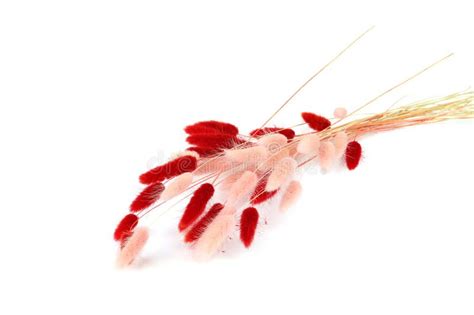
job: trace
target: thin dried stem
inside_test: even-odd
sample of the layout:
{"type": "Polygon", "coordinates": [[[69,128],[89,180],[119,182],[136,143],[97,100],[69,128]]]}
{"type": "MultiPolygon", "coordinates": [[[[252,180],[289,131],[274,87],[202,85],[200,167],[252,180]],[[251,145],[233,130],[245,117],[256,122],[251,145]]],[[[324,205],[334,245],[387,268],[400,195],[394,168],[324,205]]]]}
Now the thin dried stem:
{"type": "Polygon", "coordinates": [[[315,73],[308,79],[278,108],[263,124],[260,128],[264,128],[288,103],[305,87],[314,79],[333,63],[348,50],[357,42],[375,27],[372,26],[354,40],[342,50],[333,58],[315,73]]]}
{"type": "Polygon", "coordinates": [[[447,59],[452,56],[453,56],[453,53],[451,53],[428,66],[401,82],[378,95],[347,115],[336,122],[334,123],[337,124],[342,121],[353,115],[384,96],[389,93],[419,76],[425,72],[439,64],[447,59]]]}

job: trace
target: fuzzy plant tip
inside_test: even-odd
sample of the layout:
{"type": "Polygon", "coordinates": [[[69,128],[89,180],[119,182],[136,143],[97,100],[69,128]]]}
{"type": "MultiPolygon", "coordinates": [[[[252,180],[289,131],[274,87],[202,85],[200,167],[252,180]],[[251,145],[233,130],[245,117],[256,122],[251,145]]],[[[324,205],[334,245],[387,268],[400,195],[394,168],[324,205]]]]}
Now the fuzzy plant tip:
{"type": "Polygon", "coordinates": [[[166,179],[170,179],[187,172],[193,172],[197,167],[197,160],[195,156],[187,155],[173,160],[163,165],[157,167],[141,175],[139,179],[142,184],[151,184],[156,182],[160,182],[166,179]]]}
{"type": "Polygon", "coordinates": [[[132,234],[133,230],[138,223],[139,219],[135,214],[130,213],[125,216],[119,223],[116,228],[114,234],[114,240],[117,241],[122,241],[122,240],[127,238],[132,234]]]}
{"type": "Polygon", "coordinates": [[[256,208],[251,207],[244,210],[241,216],[240,225],[240,238],[245,247],[250,247],[254,239],[255,234],[258,223],[259,218],[259,214],[256,208]]]}
{"type": "Polygon", "coordinates": [[[264,176],[258,183],[250,199],[252,205],[257,205],[265,202],[273,198],[278,192],[278,190],[268,191],[265,190],[267,185],[268,180],[268,176],[264,176]]]}
{"type": "Polygon", "coordinates": [[[348,170],[352,170],[356,169],[359,164],[362,154],[362,148],[359,142],[355,141],[351,141],[353,142],[348,143],[345,153],[345,159],[348,170]]]}
{"type": "Polygon", "coordinates": [[[281,199],[279,208],[281,212],[286,212],[289,208],[295,204],[301,194],[302,190],[302,187],[299,181],[292,181],[288,186],[281,199]]]}
{"type": "Polygon", "coordinates": [[[309,126],[311,128],[317,131],[322,131],[330,127],[331,126],[331,122],[326,118],[322,116],[317,115],[313,113],[308,112],[304,112],[301,114],[303,119],[309,126]]]}
{"type": "Polygon", "coordinates": [[[200,122],[190,125],[185,128],[185,132],[190,135],[199,134],[225,134],[233,136],[236,136],[239,132],[238,128],[232,124],[223,122],[216,121],[210,120],[212,121],[204,121],[200,122]]]}
{"type": "Polygon", "coordinates": [[[148,228],[144,227],[136,229],[131,236],[126,242],[121,250],[117,259],[117,265],[120,269],[128,266],[133,263],[133,262],[143,249],[145,246],[149,238],[149,233],[148,228]]]}
{"type": "Polygon", "coordinates": [[[164,191],[165,187],[162,183],[158,182],[159,183],[154,183],[146,187],[135,199],[130,206],[130,211],[134,212],[138,212],[146,209],[152,205],[157,201],[158,201],[160,197],[162,192],[164,191]]]}
{"type": "Polygon", "coordinates": [[[179,223],[179,231],[183,231],[195,222],[204,211],[207,204],[212,197],[215,190],[213,184],[205,183],[196,190],[187,206],[179,223]]]}
{"type": "Polygon", "coordinates": [[[196,260],[200,261],[204,261],[208,260],[214,256],[222,246],[234,230],[236,223],[234,214],[227,214],[223,210],[207,228],[196,243],[194,250],[194,256],[196,260]]]}
{"type": "Polygon", "coordinates": [[[224,207],[222,204],[218,203],[213,205],[205,215],[187,232],[184,241],[187,243],[191,243],[197,241],[207,228],[208,226],[215,218],[221,211],[224,207]]]}

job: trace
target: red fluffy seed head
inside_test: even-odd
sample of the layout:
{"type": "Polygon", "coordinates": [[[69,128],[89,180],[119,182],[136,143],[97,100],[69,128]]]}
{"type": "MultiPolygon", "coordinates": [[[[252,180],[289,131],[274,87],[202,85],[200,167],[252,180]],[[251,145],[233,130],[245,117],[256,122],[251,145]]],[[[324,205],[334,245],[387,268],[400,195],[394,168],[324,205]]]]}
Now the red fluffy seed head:
{"type": "Polygon", "coordinates": [[[132,234],[133,230],[138,223],[139,218],[134,214],[127,214],[120,222],[117,226],[114,233],[114,240],[117,241],[122,241],[122,240],[127,238],[132,234]]]}
{"type": "Polygon", "coordinates": [[[229,123],[222,122],[216,121],[203,121],[186,127],[184,131],[190,135],[199,134],[213,134],[211,133],[222,134],[232,135],[234,136],[238,135],[239,131],[237,127],[229,123]]]}
{"type": "Polygon", "coordinates": [[[186,233],[184,240],[187,243],[191,243],[197,241],[201,236],[210,224],[220,212],[224,207],[221,203],[215,203],[209,210],[190,230],[186,233]]]}
{"type": "Polygon", "coordinates": [[[258,138],[267,134],[272,133],[279,133],[285,136],[288,140],[292,140],[295,136],[296,135],[294,130],[287,128],[267,127],[265,128],[261,128],[253,130],[250,134],[253,137],[258,138]]]}
{"type": "Polygon", "coordinates": [[[354,170],[359,164],[362,154],[362,148],[360,144],[356,141],[353,141],[348,143],[345,153],[345,158],[346,164],[349,170],[354,170]]]}
{"type": "Polygon", "coordinates": [[[179,230],[182,231],[186,229],[198,219],[204,211],[208,202],[212,197],[215,191],[213,185],[208,183],[205,183],[198,188],[194,193],[183,214],[179,223],[179,230]]]}
{"type": "Polygon", "coordinates": [[[250,247],[253,241],[255,234],[259,218],[259,214],[257,210],[253,207],[249,207],[242,212],[240,223],[240,238],[245,247],[250,247]]]}
{"type": "Polygon", "coordinates": [[[308,124],[310,128],[317,131],[321,131],[331,126],[331,122],[326,118],[315,114],[307,112],[304,112],[301,114],[304,121],[308,124]]]}
{"type": "Polygon", "coordinates": [[[195,134],[188,136],[186,140],[190,144],[198,147],[202,147],[215,150],[224,149],[228,149],[232,148],[236,145],[244,143],[244,141],[233,135],[225,134],[220,134],[204,133],[202,134],[195,134]]]}
{"type": "Polygon", "coordinates": [[[130,206],[130,211],[137,212],[145,209],[149,207],[154,203],[159,200],[160,197],[165,188],[161,182],[157,182],[159,183],[154,183],[146,187],[135,199],[130,206]]]}
{"type": "Polygon", "coordinates": [[[273,191],[269,192],[265,191],[268,179],[268,176],[266,176],[260,180],[255,189],[250,199],[252,205],[257,205],[262,203],[272,198],[277,194],[278,190],[273,191]]]}
{"type": "Polygon", "coordinates": [[[141,183],[146,184],[151,184],[156,182],[160,182],[166,179],[170,179],[177,176],[187,172],[193,172],[197,167],[197,161],[196,157],[189,155],[185,155],[169,162],[163,165],[157,167],[141,175],[139,179],[141,183]]]}

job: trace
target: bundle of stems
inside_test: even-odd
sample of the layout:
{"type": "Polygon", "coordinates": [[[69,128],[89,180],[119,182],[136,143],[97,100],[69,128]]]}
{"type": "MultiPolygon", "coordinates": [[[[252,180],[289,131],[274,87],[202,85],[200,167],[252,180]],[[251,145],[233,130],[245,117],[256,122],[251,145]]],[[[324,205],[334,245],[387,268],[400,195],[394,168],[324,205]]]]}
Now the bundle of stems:
{"type": "Polygon", "coordinates": [[[312,162],[317,162],[323,171],[328,171],[337,159],[343,159],[349,171],[358,167],[362,154],[362,147],[359,141],[365,135],[412,126],[435,123],[449,120],[474,119],[474,91],[469,90],[440,97],[426,99],[398,107],[391,106],[382,113],[367,115],[361,118],[349,119],[383,96],[418,76],[451,56],[446,56],[375,97],[349,114],[342,108],[336,109],[332,120],[316,114],[306,112],[301,114],[303,122],[293,127],[266,127],[269,122],[310,82],[371,29],[369,29],[350,44],[299,87],[260,127],[246,135],[241,134],[236,126],[229,123],[214,121],[203,121],[186,127],[187,141],[192,145],[176,158],[141,175],[140,182],[147,185],[130,206],[130,211],[117,226],[113,237],[122,245],[117,264],[124,266],[131,264],[143,248],[149,237],[148,227],[139,225],[144,217],[158,209],[162,209],[170,200],[179,199],[172,206],[161,212],[160,216],[189,198],[177,228],[184,235],[184,241],[193,247],[198,258],[207,259],[214,255],[238,226],[240,239],[245,247],[251,247],[260,219],[261,205],[269,202],[278,201],[277,209],[285,212],[297,199],[303,188],[297,178],[297,170],[312,162]],[[295,133],[294,128],[309,127],[310,131],[295,133]]]}

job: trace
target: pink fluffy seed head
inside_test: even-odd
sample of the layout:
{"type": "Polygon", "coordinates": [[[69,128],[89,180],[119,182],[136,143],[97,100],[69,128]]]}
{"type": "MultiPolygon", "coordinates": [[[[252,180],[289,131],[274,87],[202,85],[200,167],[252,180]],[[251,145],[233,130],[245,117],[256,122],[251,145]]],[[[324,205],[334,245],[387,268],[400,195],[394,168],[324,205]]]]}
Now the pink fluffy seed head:
{"type": "Polygon", "coordinates": [[[236,181],[242,176],[243,172],[244,171],[237,171],[234,173],[232,173],[226,176],[222,181],[220,184],[220,189],[225,192],[231,189],[231,188],[236,181]]]}
{"type": "Polygon", "coordinates": [[[223,214],[230,215],[232,215],[236,214],[237,210],[236,208],[230,205],[225,205],[221,212],[223,214]]]}
{"type": "Polygon", "coordinates": [[[264,172],[272,169],[276,166],[279,161],[286,157],[290,156],[290,152],[289,148],[284,148],[286,149],[282,149],[275,153],[270,154],[268,159],[267,159],[258,165],[258,171],[264,172]]]}
{"type": "Polygon", "coordinates": [[[268,157],[268,152],[266,148],[262,146],[256,146],[252,147],[240,149],[225,150],[225,156],[230,160],[237,163],[256,164],[264,160],[268,157]]]}
{"type": "Polygon", "coordinates": [[[232,186],[230,190],[227,202],[228,205],[233,206],[244,198],[248,194],[255,189],[258,181],[257,175],[253,172],[249,171],[245,171],[242,175],[232,186]]]}
{"type": "Polygon", "coordinates": [[[117,261],[117,265],[120,269],[126,267],[132,263],[140,253],[143,249],[147,242],[149,238],[149,233],[148,228],[144,227],[140,227],[135,230],[131,236],[127,241],[122,249],[119,254],[117,261]]]}
{"type": "Polygon", "coordinates": [[[224,157],[214,157],[216,158],[212,158],[204,159],[200,160],[197,168],[194,172],[195,175],[205,175],[209,173],[225,171],[232,167],[232,162],[227,159],[224,157]]]}
{"type": "Polygon", "coordinates": [[[208,260],[213,257],[233,231],[235,227],[236,223],[235,215],[232,215],[221,212],[207,228],[196,243],[194,250],[194,258],[200,261],[204,261],[208,260]]]}
{"type": "Polygon", "coordinates": [[[171,199],[177,196],[183,192],[191,185],[193,181],[193,174],[188,172],[180,175],[174,179],[171,183],[168,184],[161,196],[161,201],[166,201],[171,199]]]}
{"type": "Polygon", "coordinates": [[[294,175],[298,164],[293,158],[287,157],[278,162],[269,177],[265,190],[271,192],[269,191],[274,191],[280,188],[290,177],[294,175]]]}
{"type": "Polygon", "coordinates": [[[279,209],[283,212],[287,211],[289,208],[295,204],[301,194],[302,190],[302,187],[299,181],[292,181],[288,186],[284,194],[283,195],[281,200],[279,209]]]}
{"type": "Polygon", "coordinates": [[[288,140],[284,135],[277,133],[273,134],[271,134],[265,135],[258,139],[258,144],[266,148],[270,153],[274,153],[278,150],[283,146],[287,144],[288,140]]]}
{"type": "Polygon", "coordinates": [[[348,143],[348,137],[346,133],[342,131],[337,133],[334,137],[333,142],[335,149],[335,155],[336,159],[337,159],[341,158],[344,154],[348,143]]]}
{"type": "Polygon", "coordinates": [[[315,155],[318,153],[320,145],[320,139],[319,135],[315,134],[310,134],[303,137],[298,144],[297,148],[297,152],[301,154],[311,154],[315,155]]]}
{"type": "Polygon", "coordinates": [[[327,171],[333,166],[335,159],[336,155],[336,151],[335,147],[333,143],[329,141],[323,141],[321,144],[319,151],[319,159],[321,168],[325,171],[327,171]]]}
{"type": "Polygon", "coordinates": [[[343,107],[339,107],[334,110],[334,117],[340,119],[342,119],[346,117],[347,115],[347,109],[343,107]]]}

